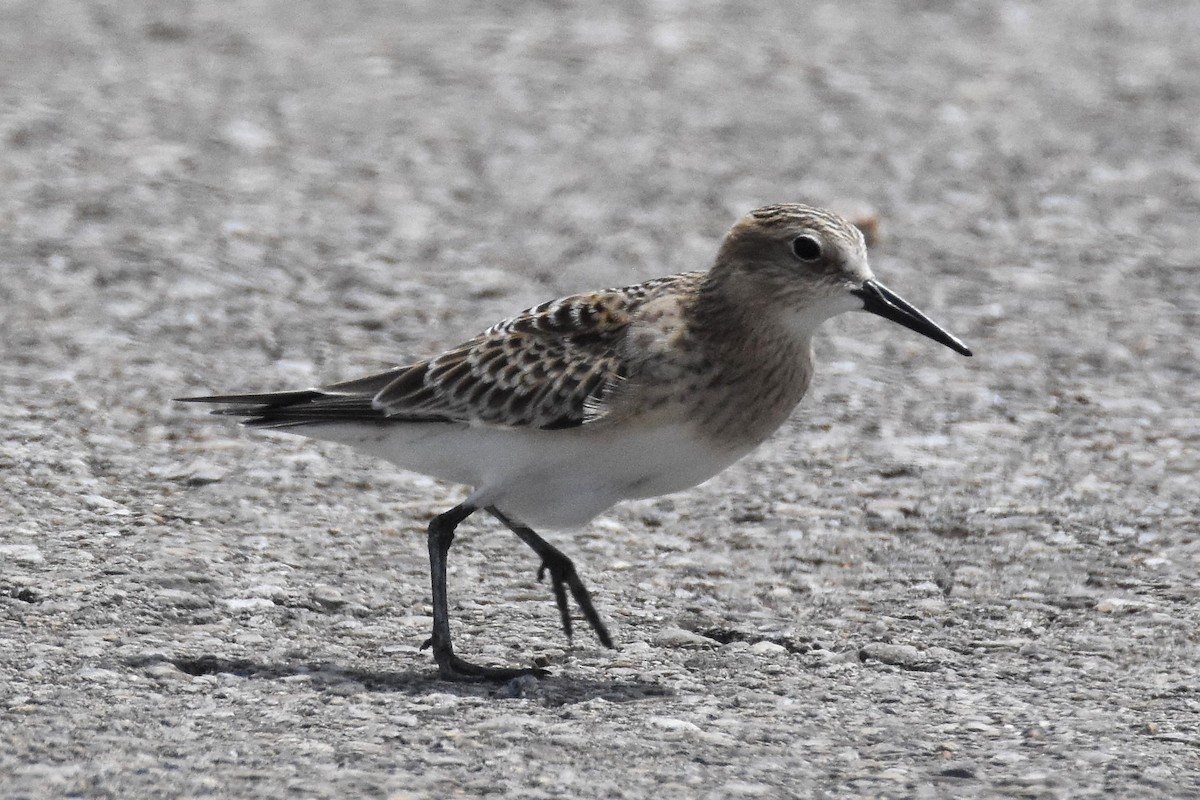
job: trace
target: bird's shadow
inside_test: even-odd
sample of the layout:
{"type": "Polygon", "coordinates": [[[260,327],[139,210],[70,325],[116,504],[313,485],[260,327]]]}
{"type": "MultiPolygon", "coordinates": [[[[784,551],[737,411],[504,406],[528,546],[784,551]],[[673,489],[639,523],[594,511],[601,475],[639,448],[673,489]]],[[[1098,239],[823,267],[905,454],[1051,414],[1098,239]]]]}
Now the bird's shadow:
{"type": "Polygon", "coordinates": [[[157,664],[172,664],[183,673],[193,676],[225,674],[249,679],[268,680],[304,678],[309,685],[319,690],[346,693],[350,691],[395,692],[416,696],[435,693],[501,699],[531,699],[549,706],[558,706],[598,699],[618,703],[673,696],[675,692],[667,687],[643,681],[598,681],[551,675],[534,680],[526,678],[503,684],[492,682],[462,682],[442,680],[433,669],[398,671],[345,667],[327,663],[265,663],[243,658],[228,658],[216,655],[186,656],[156,656],[124,659],[124,666],[138,669],[146,669],[157,664]]]}

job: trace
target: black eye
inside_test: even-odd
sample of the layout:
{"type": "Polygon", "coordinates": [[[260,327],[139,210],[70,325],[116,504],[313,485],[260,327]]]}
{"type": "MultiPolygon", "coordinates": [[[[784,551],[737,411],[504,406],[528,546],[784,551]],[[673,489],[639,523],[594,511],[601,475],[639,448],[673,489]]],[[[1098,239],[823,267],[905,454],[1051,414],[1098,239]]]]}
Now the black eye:
{"type": "Polygon", "coordinates": [[[820,242],[814,237],[810,235],[802,235],[795,238],[792,242],[792,249],[795,255],[802,261],[810,262],[818,260],[822,255],[822,248],[820,242]]]}

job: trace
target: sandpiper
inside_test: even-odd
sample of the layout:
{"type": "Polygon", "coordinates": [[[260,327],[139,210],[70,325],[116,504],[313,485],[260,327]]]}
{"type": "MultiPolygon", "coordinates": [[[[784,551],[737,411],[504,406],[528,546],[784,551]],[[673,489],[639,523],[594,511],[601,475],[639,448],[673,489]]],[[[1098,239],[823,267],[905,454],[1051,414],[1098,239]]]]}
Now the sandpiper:
{"type": "Polygon", "coordinates": [[[843,312],[862,309],[898,323],[969,357],[971,350],[873,277],[861,231],[833,213],[806,205],[780,203],[751,211],[728,232],[709,271],[680,273],[625,287],[569,296],[528,309],[443,354],[355,380],[296,391],[181,398],[186,401],[227,404],[213,413],[245,417],[244,424],[343,443],[407,469],[474,488],[461,504],[435,517],[427,526],[433,605],[432,635],[426,642],[444,679],[506,679],[543,670],[477,665],[458,657],[452,648],[447,593],[447,556],[457,525],[481,508],[507,526],[540,557],[539,580],[548,572],[564,632],[570,638],[572,623],[567,590],[605,647],[614,644],[571,560],[532,529],[580,526],[621,500],[662,495],[698,485],[750,452],[782,424],[807,391],[813,372],[812,335],[821,322],[843,312]]]}

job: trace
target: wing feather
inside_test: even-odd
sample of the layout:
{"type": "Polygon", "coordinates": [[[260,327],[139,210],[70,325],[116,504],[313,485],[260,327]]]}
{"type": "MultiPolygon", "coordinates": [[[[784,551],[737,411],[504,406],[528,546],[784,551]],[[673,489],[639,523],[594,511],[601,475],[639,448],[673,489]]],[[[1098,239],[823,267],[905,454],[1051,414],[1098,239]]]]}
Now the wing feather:
{"type": "Polygon", "coordinates": [[[638,309],[649,299],[684,285],[691,286],[699,282],[701,273],[685,273],[622,288],[571,296],[540,305],[496,324],[475,338],[435,357],[364,377],[311,389],[284,392],[194,397],[188,401],[228,404],[214,413],[246,417],[245,424],[257,427],[284,427],[348,421],[384,424],[411,422],[445,422],[548,429],[572,427],[594,421],[604,414],[605,400],[626,376],[629,364],[624,353],[625,338],[638,309]]]}
{"type": "Polygon", "coordinates": [[[620,289],[568,297],[538,306],[492,327],[481,335],[448,352],[410,368],[375,396],[373,405],[387,416],[405,417],[414,413],[434,414],[458,421],[515,427],[558,428],[584,424],[588,403],[620,369],[621,343],[630,323],[633,299],[620,289]]]}

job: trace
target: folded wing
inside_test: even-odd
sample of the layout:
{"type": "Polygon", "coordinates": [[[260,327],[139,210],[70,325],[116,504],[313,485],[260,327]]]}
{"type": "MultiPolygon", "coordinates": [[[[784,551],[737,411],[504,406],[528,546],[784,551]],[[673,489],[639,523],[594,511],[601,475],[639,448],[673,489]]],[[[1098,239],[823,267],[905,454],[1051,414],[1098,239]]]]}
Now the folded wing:
{"type": "Polygon", "coordinates": [[[591,416],[600,397],[623,376],[622,342],[641,294],[618,290],[571,296],[535,307],[496,325],[479,336],[436,357],[366,377],[313,389],[273,393],[182,398],[186,401],[229,404],[213,413],[245,417],[245,424],[256,427],[280,428],[338,422],[368,422],[387,424],[410,422],[445,422],[553,429],[582,425],[591,416]]]}

